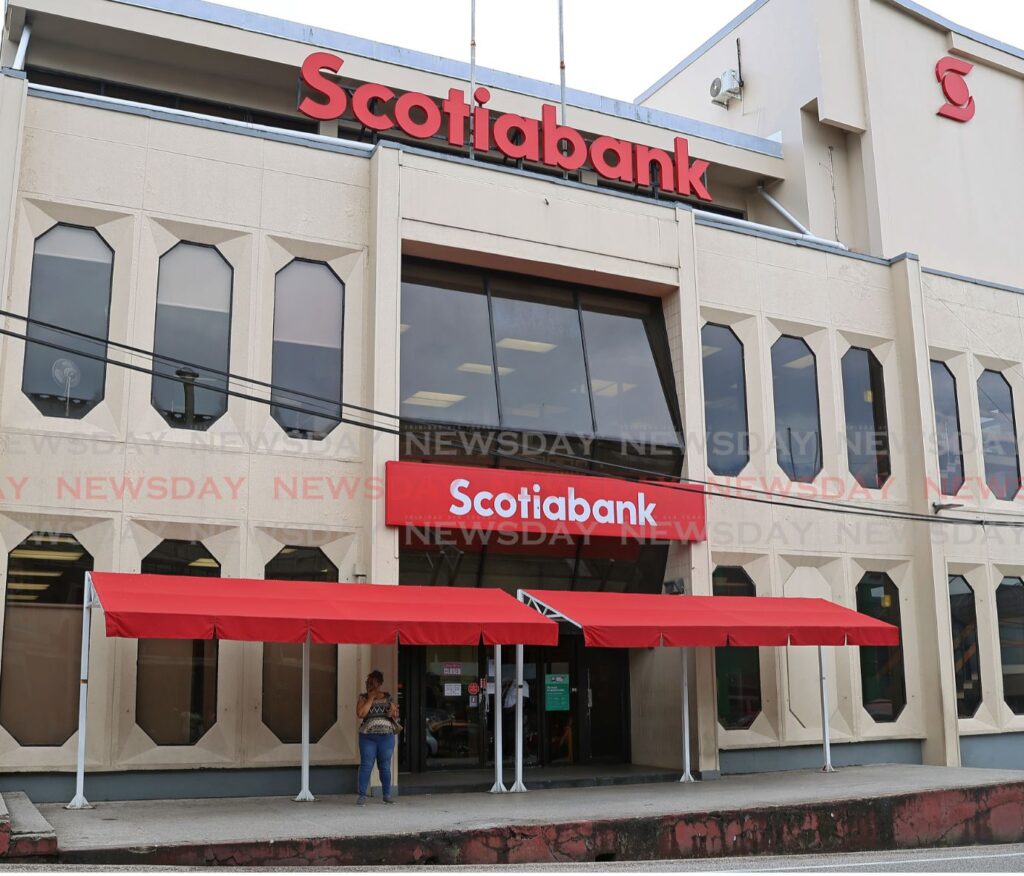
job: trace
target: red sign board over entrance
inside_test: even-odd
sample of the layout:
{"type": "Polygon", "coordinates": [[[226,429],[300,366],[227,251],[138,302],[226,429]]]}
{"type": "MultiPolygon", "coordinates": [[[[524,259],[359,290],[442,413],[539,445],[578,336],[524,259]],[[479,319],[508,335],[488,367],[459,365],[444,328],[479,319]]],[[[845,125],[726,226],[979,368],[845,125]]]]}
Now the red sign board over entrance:
{"type": "Polygon", "coordinates": [[[385,523],[391,526],[414,526],[476,530],[604,536],[675,541],[701,541],[706,538],[705,499],[700,487],[663,485],[653,482],[640,483],[604,477],[391,461],[386,464],[385,523]]]}
{"type": "Polygon", "coordinates": [[[689,159],[687,139],[675,137],[673,153],[607,136],[598,136],[588,144],[577,129],[558,124],[555,105],[542,104],[540,121],[509,113],[493,117],[486,105],[491,96],[488,88],[480,87],[474,92],[475,105],[470,107],[462,90],[451,88],[443,101],[415,91],[398,94],[381,84],[365,83],[355,88],[351,96],[341,84],[324,76],[324,70],[337,75],[344,63],[343,59],[326,51],[309,54],[301,68],[301,80],[316,95],[303,98],[297,107],[304,115],[319,121],[337,120],[348,112],[367,129],[382,132],[397,127],[413,139],[430,139],[445,130],[449,145],[464,148],[470,112],[474,113],[472,148],[485,153],[493,147],[509,158],[541,163],[560,170],[575,171],[588,164],[599,176],[645,187],[652,185],[652,167],[657,167],[660,189],[712,202],[705,180],[709,161],[689,159]]]}

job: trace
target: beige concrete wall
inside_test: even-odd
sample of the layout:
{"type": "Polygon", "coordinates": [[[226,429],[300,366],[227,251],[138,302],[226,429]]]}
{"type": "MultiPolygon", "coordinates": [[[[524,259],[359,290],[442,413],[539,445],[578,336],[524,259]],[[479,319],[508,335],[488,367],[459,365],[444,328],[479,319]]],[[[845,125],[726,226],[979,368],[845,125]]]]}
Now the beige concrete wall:
{"type": "MultiPolygon", "coordinates": [[[[373,361],[373,286],[368,276],[371,165],[367,160],[51,101],[30,99],[26,110],[6,305],[19,314],[27,312],[33,240],[58,221],[96,227],[115,251],[110,339],[152,349],[158,257],[181,239],[215,245],[234,268],[231,371],[270,381],[274,274],[294,257],[326,261],[345,283],[344,397],[367,406],[376,404],[367,364],[373,361]]],[[[72,532],[90,551],[98,568],[133,572],[162,538],[201,539],[221,564],[224,576],[263,577],[264,564],[286,544],[318,545],[338,567],[343,580],[369,572],[371,558],[369,478],[373,443],[369,432],[343,424],[321,443],[285,437],[264,405],[232,398],[226,415],[204,433],[170,429],[149,404],[150,377],[108,366],[105,400],[82,421],[43,418],[20,392],[22,341],[10,341],[3,346],[3,389],[0,410],[5,475],[27,479],[18,496],[5,495],[0,512],[0,551],[7,553],[33,529],[72,532]],[[146,484],[176,477],[183,479],[182,497],[171,501],[150,495],[146,484]],[[139,496],[117,495],[124,477],[143,482],[139,496]],[[219,496],[195,498],[203,483],[217,484],[219,496]],[[345,478],[355,489],[351,498],[340,485],[345,478]]],[[[195,747],[156,747],[134,723],[136,642],[105,639],[97,616],[90,709],[90,769],[295,764],[298,746],[281,744],[260,721],[261,644],[220,643],[218,721],[195,747]]],[[[358,656],[354,648],[339,649],[339,720],[313,749],[313,762],[352,763],[357,759],[353,706],[358,656]]],[[[0,729],[0,762],[7,768],[69,768],[75,760],[72,741],[59,750],[21,749],[0,729]]]]}

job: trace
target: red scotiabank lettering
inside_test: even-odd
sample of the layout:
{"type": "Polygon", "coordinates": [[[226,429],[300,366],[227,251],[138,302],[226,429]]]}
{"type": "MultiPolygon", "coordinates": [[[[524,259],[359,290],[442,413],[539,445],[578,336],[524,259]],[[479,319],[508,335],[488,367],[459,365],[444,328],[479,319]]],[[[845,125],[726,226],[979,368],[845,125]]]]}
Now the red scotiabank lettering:
{"type": "Polygon", "coordinates": [[[497,115],[492,124],[491,111],[485,106],[491,95],[483,86],[475,90],[475,106],[468,105],[464,91],[452,88],[442,101],[421,93],[409,91],[397,97],[392,88],[369,82],[356,87],[350,98],[342,84],[325,76],[324,71],[337,75],[345,61],[331,53],[317,52],[308,56],[301,67],[301,79],[313,95],[304,97],[297,109],[314,120],[327,121],[340,118],[348,112],[362,125],[377,132],[396,128],[417,139],[429,139],[447,127],[447,141],[454,146],[466,146],[469,113],[474,113],[473,148],[487,152],[492,146],[509,158],[543,163],[561,170],[574,171],[587,165],[604,178],[646,186],[653,185],[652,168],[657,168],[658,185],[662,190],[713,201],[704,182],[709,161],[689,158],[687,139],[679,137],[674,140],[674,153],[608,136],[598,136],[588,145],[579,130],[558,124],[556,106],[542,104],[540,121],[509,113],[497,115]]]}

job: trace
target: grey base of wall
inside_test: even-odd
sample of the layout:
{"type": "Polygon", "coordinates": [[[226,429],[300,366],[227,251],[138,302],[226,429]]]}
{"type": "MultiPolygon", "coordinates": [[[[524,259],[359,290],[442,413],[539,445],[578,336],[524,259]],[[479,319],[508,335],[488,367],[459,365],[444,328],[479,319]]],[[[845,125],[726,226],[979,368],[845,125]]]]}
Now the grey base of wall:
{"type": "Polygon", "coordinates": [[[1024,733],[1006,733],[1000,734],[960,736],[961,765],[967,767],[1024,770],[1024,733]]]}
{"type": "MultiPolygon", "coordinates": [[[[300,772],[297,768],[152,771],[121,772],[85,774],[85,795],[90,802],[122,800],[174,799],[212,797],[295,796],[300,788],[300,772]]],[[[0,792],[23,790],[34,803],[67,802],[74,796],[75,777],[74,773],[18,773],[0,775],[0,792]]],[[[313,795],[355,793],[358,767],[353,766],[312,767],[310,771],[310,787],[313,795]]]]}
{"type": "MultiPolygon", "coordinates": [[[[721,750],[719,757],[721,774],[753,773],[821,767],[823,763],[823,750],[821,745],[772,748],[721,750]]],[[[917,740],[882,740],[866,742],[835,744],[831,745],[832,762],[835,767],[887,763],[922,764],[921,742],[917,740]]]]}

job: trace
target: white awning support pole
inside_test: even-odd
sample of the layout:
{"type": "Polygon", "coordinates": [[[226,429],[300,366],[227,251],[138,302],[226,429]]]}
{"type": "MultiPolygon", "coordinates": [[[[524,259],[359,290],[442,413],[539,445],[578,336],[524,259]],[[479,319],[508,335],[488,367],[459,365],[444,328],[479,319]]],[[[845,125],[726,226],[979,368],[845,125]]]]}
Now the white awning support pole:
{"type": "Polygon", "coordinates": [[[293,799],[297,802],[311,802],[315,800],[310,790],[309,784],[310,772],[310,674],[311,652],[311,631],[307,629],[307,635],[302,647],[301,715],[301,788],[299,794],[293,799]]]}
{"type": "Polygon", "coordinates": [[[690,738],[689,693],[688,677],[689,671],[689,648],[683,647],[682,652],[682,704],[683,758],[684,772],[679,782],[694,782],[691,770],[690,738]]]}
{"type": "Polygon", "coordinates": [[[516,646],[516,694],[515,715],[516,727],[515,738],[516,742],[515,759],[515,781],[511,789],[512,792],[526,792],[527,789],[523,781],[523,749],[524,745],[523,730],[523,672],[524,646],[520,644],[516,646]]]}
{"type": "Polygon", "coordinates": [[[824,761],[823,772],[834,772],[831,759],[830,744],[830,733],[829,722],[830,708],[828,696],[828,685],[826,664],[823,646],[818,645],[818,649],[822,720],[823,734],[823,745],[824,761]]]}
{"type": "Polygon", "coordinates": [[[92,607],[94,600],[94,595],[91,574],[87,572],[85,576],[81,646],[81,659],[76,778],[76,794],[65,808],[70,809],[91,808],[84,794],[84,778],[86,747],[87,707],[92,607]]]}
{"type": "Polygon", "coordinates": [[[507,789],[503,782],[503,708],[504,704],[502,689],[502,667],[501,644],[494,644],[494,677],[493,714],[495,765],[495,781],[490,793],[506,793],[507,789]]]}

